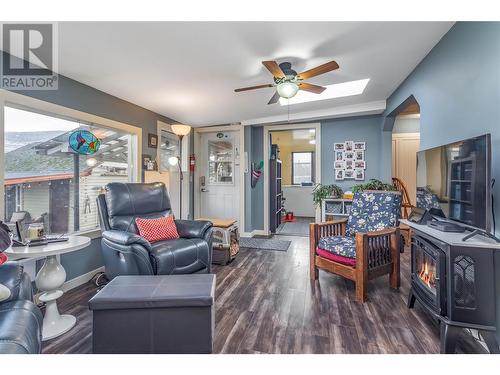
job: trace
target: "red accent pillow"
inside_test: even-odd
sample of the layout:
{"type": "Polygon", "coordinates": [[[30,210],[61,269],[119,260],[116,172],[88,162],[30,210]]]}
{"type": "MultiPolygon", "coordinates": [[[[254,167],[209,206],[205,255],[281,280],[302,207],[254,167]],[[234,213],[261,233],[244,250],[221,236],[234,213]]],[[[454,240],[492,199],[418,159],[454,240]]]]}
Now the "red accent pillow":
{"type": "Polygon", "coordinates": [[[136,218],[135,221],[139,231],[140,236],[144,238],[150,242],[154,242],[162,240],[173,239],[179,238],[179,236],[174,220],[173,216],[167,216],[156,219],[150,219],[136,218]]]}

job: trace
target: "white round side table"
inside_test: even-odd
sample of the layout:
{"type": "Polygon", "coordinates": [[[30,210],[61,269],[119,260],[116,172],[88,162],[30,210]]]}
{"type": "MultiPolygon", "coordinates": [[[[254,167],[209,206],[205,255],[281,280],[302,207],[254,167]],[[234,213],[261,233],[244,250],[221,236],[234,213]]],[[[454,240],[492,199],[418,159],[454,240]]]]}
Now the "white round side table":
{"type": "Polygon", "coordinates": [[[10,260],[29,258],[38,258],[45,257],[44,264],[37,274],[35,279],[36,287],[44,293],[39,297],[40,301],[45,302],[46,306],[45,315],[43,320],[42,337],[44,341],[60,336],[73,328],[76,323],[76,318],[72,315],[61,315],[58,310],[57,301],[63,294],[61,288],[66,279],[66,272],[58,259],[58,255],[76,251],[87,247],[90,243],[90,238],[81,236],[69,236],[68,241],[51,243],[42,246],[30,247],[11,247],[5,251],[10,260]]]}

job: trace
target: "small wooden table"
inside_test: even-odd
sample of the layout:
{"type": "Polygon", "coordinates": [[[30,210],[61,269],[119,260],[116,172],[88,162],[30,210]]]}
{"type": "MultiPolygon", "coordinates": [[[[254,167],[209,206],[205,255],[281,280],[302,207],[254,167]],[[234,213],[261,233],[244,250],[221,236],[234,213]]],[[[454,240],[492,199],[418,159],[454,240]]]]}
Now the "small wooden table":
{"type": "Polygon", "coordinates": [[[43,320],[42,337],[44,341],[60,336],[70,330],[76,323],[76,318],[72,315],[61,315],[58,310],[57,301],[63,294],[61,288],[66,279],[66,272],[58,259],[60,254],[68,253],[82,249],[86,247],[90,244],[90,238],[81,236],[69,236],[68,241],[51,243],[41,246],[10,247],[5,252],[11,260],[31,258],[45,258],[44,264],[37,274],[35,280],[36,285],[38,289],[44,292],[39,299],[46,304],[45,315],[43,320]]]}

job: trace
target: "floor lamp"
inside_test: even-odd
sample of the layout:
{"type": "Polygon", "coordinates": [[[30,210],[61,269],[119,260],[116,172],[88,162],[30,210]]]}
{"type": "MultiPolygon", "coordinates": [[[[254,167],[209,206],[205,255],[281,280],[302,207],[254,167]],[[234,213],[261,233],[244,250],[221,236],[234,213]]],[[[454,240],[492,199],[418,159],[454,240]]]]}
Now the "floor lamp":
{"type": "Polygon", "coordinates": [[[179,219],[182,219],[182,184],[183,180],[182,163],[182,141],[184,137],[190,133],[191,128],[189,125],[175,124],[171,126],[172,132],[178,136],[179,140],[179,156],[174,156],[169,158],[169,164],[173,166],[177,165],[179,169],[179,219]]]}

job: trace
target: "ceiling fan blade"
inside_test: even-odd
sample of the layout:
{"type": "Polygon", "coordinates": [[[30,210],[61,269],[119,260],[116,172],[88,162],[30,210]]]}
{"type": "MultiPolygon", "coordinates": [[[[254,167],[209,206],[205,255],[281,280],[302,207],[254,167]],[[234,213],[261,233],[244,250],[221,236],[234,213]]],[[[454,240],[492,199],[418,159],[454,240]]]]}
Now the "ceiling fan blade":
{"type": "Polygon", "coordinates": [[[279,66],[276,61],[263,61],[262,63],[271,73],[275,77],[279,78],[283,78],[286,76],[285,75],[279,66]]]}
{"type": "Polygon", "coordinates": [[[274,95],[271,98],[268,103],[268,105],[270,104],[274,104],[278,102],[280,98],[280,96],[278,92],[276,91],[274,95]]]}
{"type": "Polygon", "coordinates": [[[233,90],[236,92],[246,91],[251,90],[263,88],[273,87],[273,85],[271,84],[265,84],[261,85],[254,86],[248,87],[240,88],[233,90]]]}
{"type": "Polygon", "coordinates": [[[299,86],[299,89],[317,94],[321,94],[325,89],[326,91],[326,87],[324,87],[307,83],[302,82],[299,86]]]}
{"type": "Polygon", "coordinates": [[[339,65],[334,61],[332,61],[321,65],[317,67],[298,74],[298,78],[304,80],[323,74],[334,70],[339,68],[339,65]]]}

